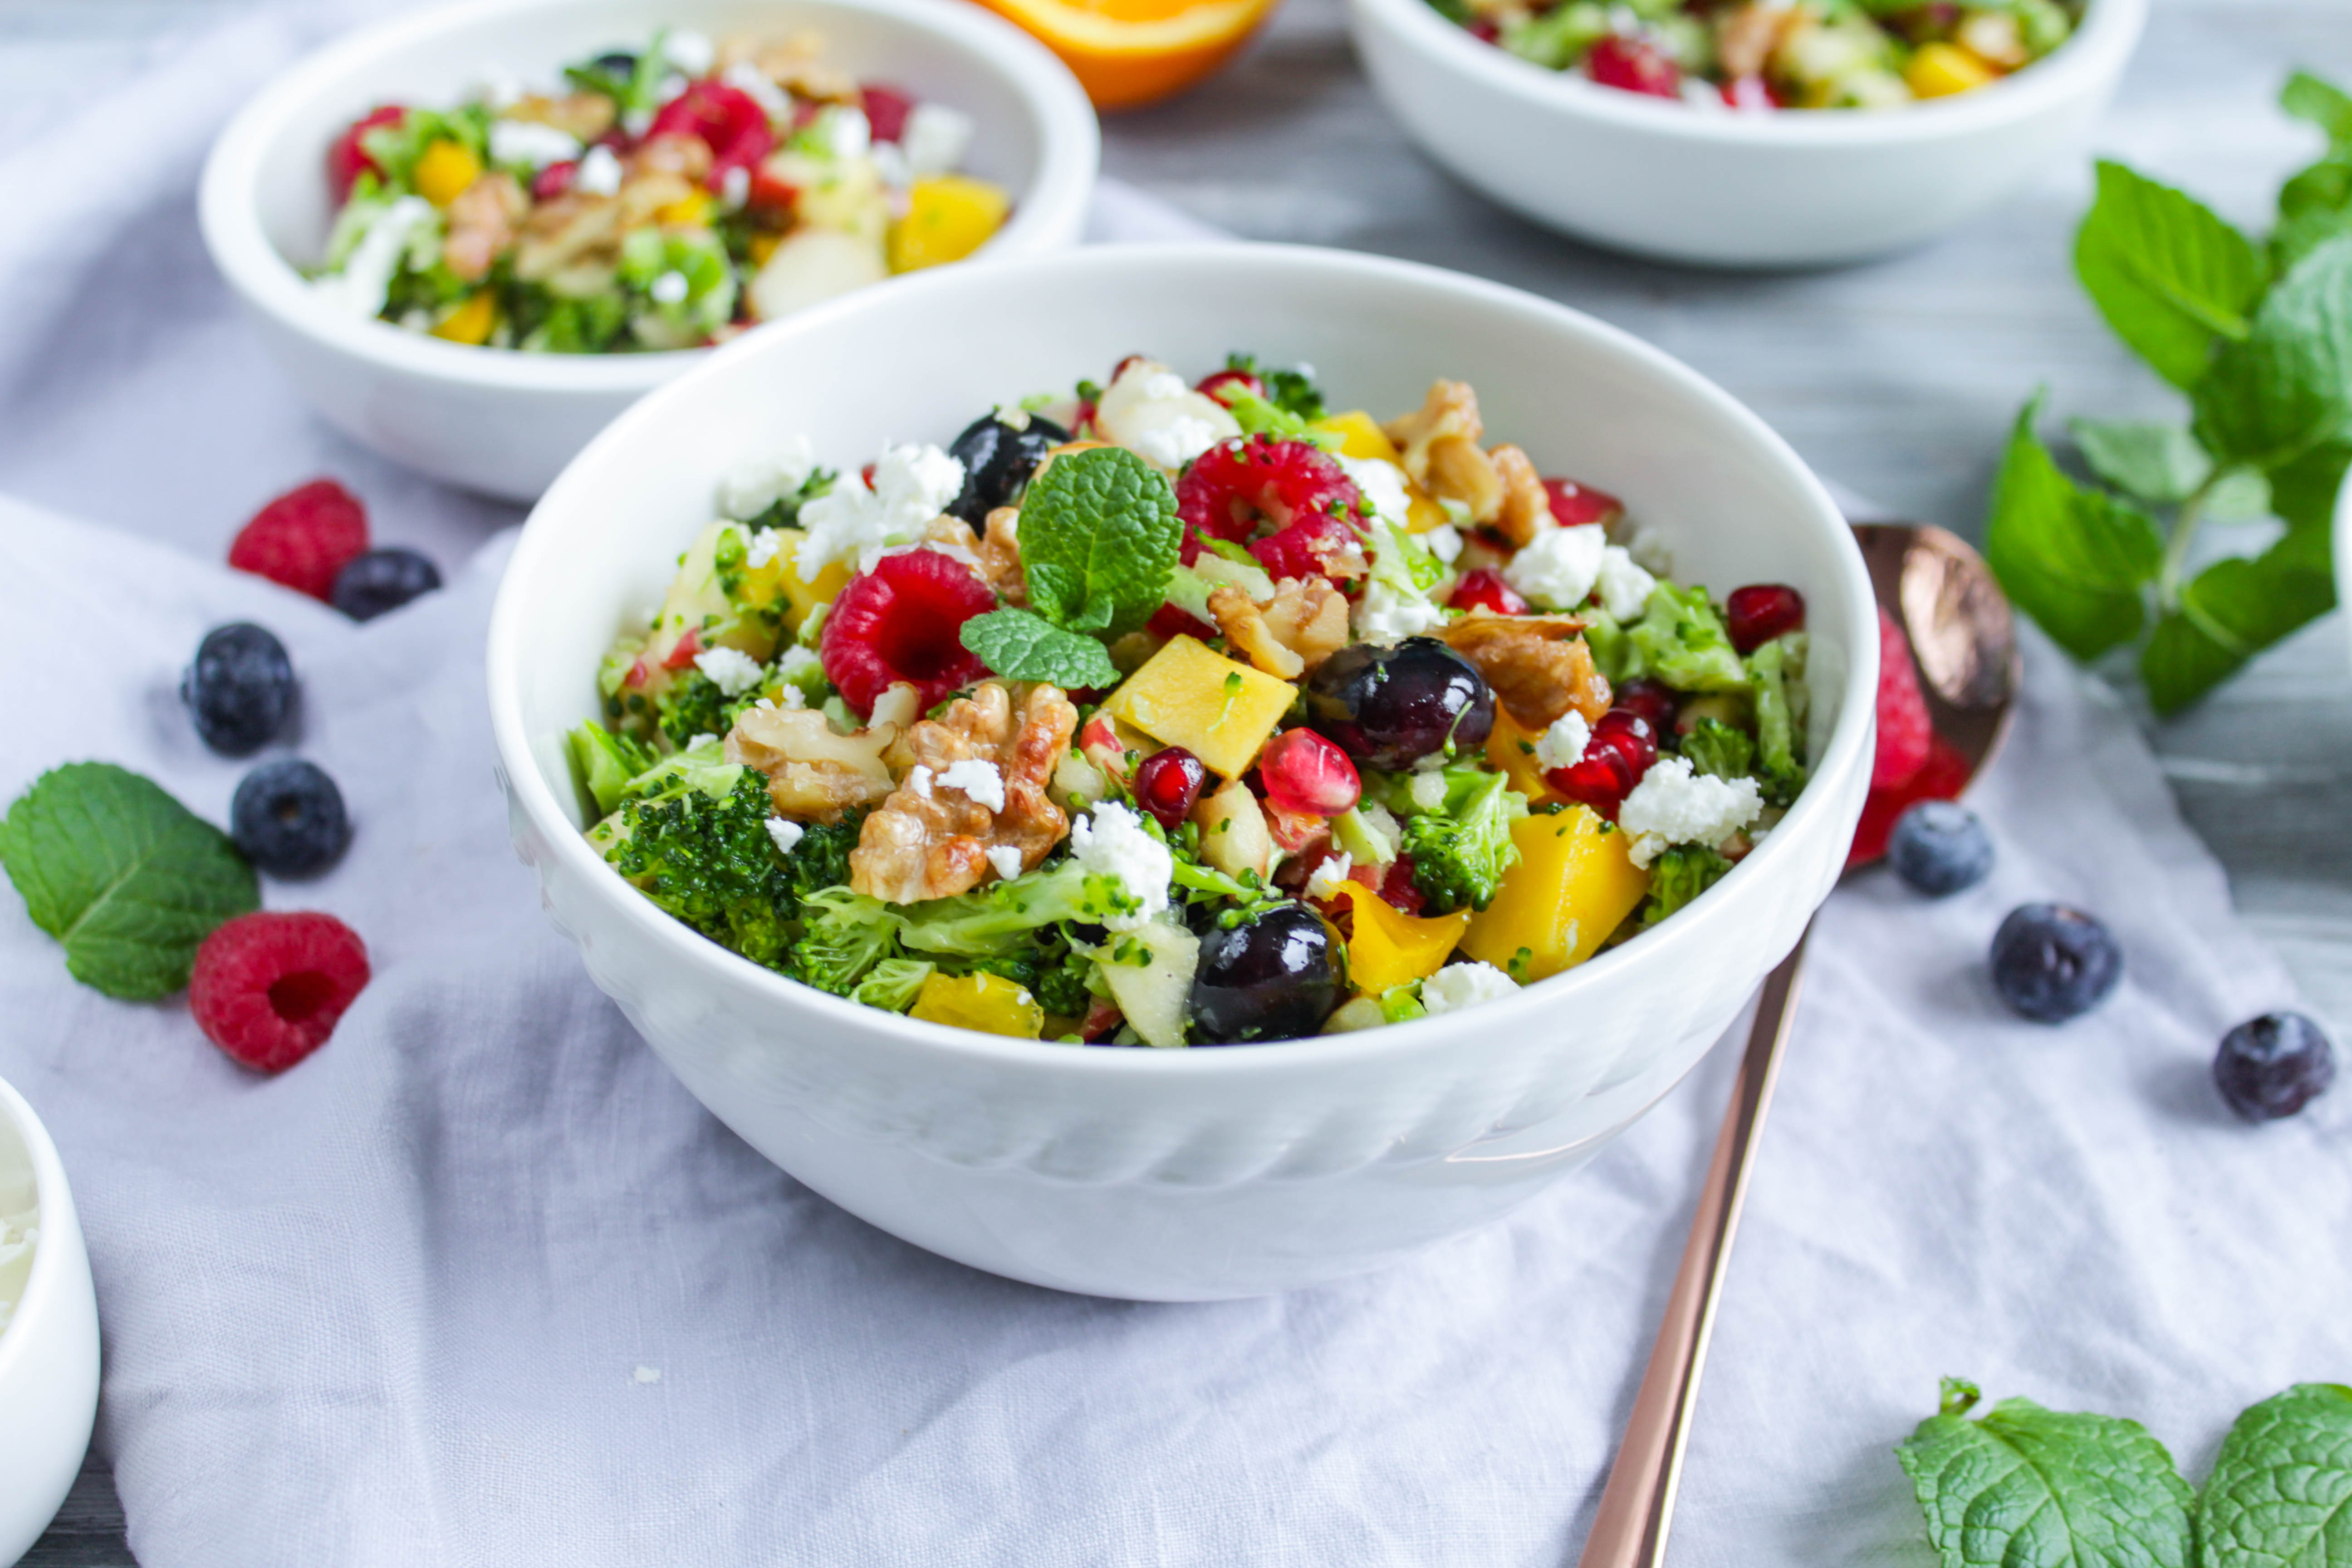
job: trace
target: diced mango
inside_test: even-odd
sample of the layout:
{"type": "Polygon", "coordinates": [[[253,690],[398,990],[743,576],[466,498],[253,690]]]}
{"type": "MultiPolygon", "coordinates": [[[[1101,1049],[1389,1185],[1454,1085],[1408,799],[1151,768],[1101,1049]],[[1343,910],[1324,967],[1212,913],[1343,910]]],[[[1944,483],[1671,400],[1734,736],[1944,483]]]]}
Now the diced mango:
{"type": "Polygon", "coordinates": [[[1504,876],[1490,907],[1474,916],[1460,946],[1472,957],[1501,968],[1524,984],[1549,976],[1588,960],[1648,892],[1650,873],[1632,864],[1629,836],[1606,823],[1588,806],[1577,805],[1559,814],[1528,816],[1512,828],[1519,859],[1504,876]]]}
{"type": "Polygon", "coordinates": [[[1013,1037],[1034,1039],[1040,1037],[1045,1021],[1044,1010],[1024,985],[1005,977],[983,973],[954,978],[935,972],[927,978],[910,1011],[910,1016],[935,1023],[1013,1037]]]}
{"type": "Polygon", "coordinates": [[[1003,225],[1010,210],[1010,196],[1002,187],[969,176],[948,174],[916,179],[908,190],[908,211],[890,226],[887,255],[891,272],[899,273],[964,258],[992,237],[1003,225]]]}
{"type": "Polygon", "coordinates": [[[751,234],[747,241],[747,252],[754,268],[763,267],[781,243],[784,236],[773,232],[761,231],[751,234]]]}
{"type": "Polygon", "coordinates": [[[497,320],[496,300],[492,290],[484,288],[469,297],[432,330],[431,335],[460,344],[480,345],[488,340],[497,320]]]}
{"type": "Polygon", "coordinates": [[[1509,788],[1526,796],[1531,805],[1540,805],[1557,795],[1545,778],[1545,772],[1533,752],[1538,737],[1517,724],[1499,703],[1486,745],[1487,761],[1509,779],[1509,788]]]}
{"type": "Polygon", "coordinates": [[[1288,682],[1219,655],[1191,636],[1179,636],[1165,645],[1111,694],[1102,710],[1164,744],[1186,747],[1214,773],[1230,779],[1246,769],[1297,695],[1288,682]]]}
{"type": "Polygon", "coordinates": [[[1349,981],[1359,992],[1370,995],[1433,974],[1460,942],[1473,917],[1466,910],[1441,917],[1414,917],[1396,908],[1366,885],[1349,880],[1339,890],[1352,907],[1352,934],[1348,943],[1349,981]]]}
{"type": "Polygon", "coordinates": [[[419,195],[436,206],[446,207],[468,187],[482,171],[478,158],[461,143],[446,138],[433,142],[420,157],[414,171],[414,181],[419,195]]]}
{"type": "Polygon", "coordinates": [[[656,209],[653,216],[658,224],[671,227],[691,228],[708,226],[715,203],[709,191],[697,189],[656,209]]]}
{"type": "MultiPolygon", "coordinates": [[[[1402,453],[1368,412],[1352,409],[1315,421],[1309,428],[1339,437],[1340,454],[1352,458],[1383,460],[1402,467],[1402,453]]],[[[1406,484],[1409,504],[1407,519],[1409,532],[1421,533],[1448,521],[1445,509],[1408,479],[1406,484]]]]}
{"type": "Polygon", "coordinates": [[[1916,50],[1904,69],[1904,79],[1916,96],[1923,99],[1954,95],[1985,86],[1996,79],[1999,74],[1973,53],[1955,44],[1938,41],[1926,44],[1916,50]]]}

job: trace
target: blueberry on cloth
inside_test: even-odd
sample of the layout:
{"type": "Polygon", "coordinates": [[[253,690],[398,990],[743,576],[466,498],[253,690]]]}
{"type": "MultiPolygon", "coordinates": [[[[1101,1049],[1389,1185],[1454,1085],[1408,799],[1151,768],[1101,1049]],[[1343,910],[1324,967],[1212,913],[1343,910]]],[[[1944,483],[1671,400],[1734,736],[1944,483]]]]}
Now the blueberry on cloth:
{"type": "Polygon", "coordinates": [[[2335,1053],[2327,1037],[2312,1019],[2296,1013],[2273,1013],[2242,1023],[2224,1035],[2212,1068],[2216,1088],[2233,1111],[2249,1121],[2265,1121],[2294,1115],[2330,1087],[2336,1075],[2335,1053]]]}
{"type": "Polygon", "coordinates": [[[251,771],[238,784],[231,806],[231,838],[257,869],[279,878],[304,878],[323,871],[341,857],[352,834],[341,795],[331,776],[309,761],[286,759],[266,763],[251,771]]]}
{"type": "Polygon", "coordinates": [[[350,561],[335,577],[330,600],[336,608],[357,621],[368,621],[442,586],[442,578],[432,561],[415,551],[397,546],[367,551],[350,561]]]}
{"type": "Polygon", "coordinates": [[[266,628],[248,623],[231,623],[208,631],[199,647],[194,662],[183,678],[180,691],[198,734],[210,748],[223,755],[242,756],[259,749],[280,731],[293,710],[297,690],[294,670],[282,643],[266,628]]]}
{"type": "Polygon", "coordinates": [[[2008,915],[1995,933],[1990,952],[1993,984],[2011,1008],[2028,1019],[2054,1025],[2091,1010],[2105,999],[2122,977],[2122,952],[2110,931],[2091,914],[2050,902],[2021,905],[2008,915]]]}
{"type": "Polygon", "coordinates": [[[1947,800],[1927,800],[1912,805],[1898,817],[1888,842],[1888,860],[1896,876],[1915,891],[1935,899],[1948,896],[1980,882],[1990,872],[1993,859],[1992,845],[1979,819],[1966,808],[1947,800]]]}

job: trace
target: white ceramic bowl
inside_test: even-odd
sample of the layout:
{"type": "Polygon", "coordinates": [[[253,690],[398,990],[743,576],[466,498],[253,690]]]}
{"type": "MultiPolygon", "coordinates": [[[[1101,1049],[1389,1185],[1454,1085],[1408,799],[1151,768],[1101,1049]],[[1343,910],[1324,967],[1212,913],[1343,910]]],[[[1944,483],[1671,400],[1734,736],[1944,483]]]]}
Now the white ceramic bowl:
{"type": "Polygon", "coordinates": [[[1356,43],[1379,93],[1425,152],[1471,185],[1532,219],[1598,244],[1674,261],[1744,268],[1828,265],[1863,259],[1911,247],[1965,221],[2054,163],[2077,156],[2084,130],[2110,97],[2145,23],[2147,0],[2093,0],[2077,33],[2052,55],[2004,80],[1964,95],[1881,111],[1712,112],[1595,84],[1577,73],[1545,70],[1474,37],[1419,0],[1349,0],[1356,43]]]}
{"type": "Polygon", "coordinates": [[[19,1212],[29,1195],[37,1205],[38,1226],[30,1272],[8,1326],[0,1331],[0,1563],[15,1563],[46,1530],[77,1476],[91,1435],[99,1393],[99,1328],[89,1264],[72,1199],[55,1146],[27,1103],[10,1085],[0,1080],[0,1215],[19,1212]]]}
{"type": "Polygon", "coordinates": [[[828,60],[966,111],[978,125],[965,168],[1014,192],[1013,214],[981,254],[1009,257],[1060,250],[1078,239],[1098,162],[1098,128],[1081,88],[1057,58],[1012,25],[962,0],[486,0],[373,28],[338,43],[285,74],[239,112],[211,152],[200,192],[200,224],[214,261],[239,296],[272,356],[327,420],[365,446],[443,480],[520,501],[532,500],[599,428],[644,393],[698,363],[710,351],[589,356],[531,354],[448,343],[341,313],[313,295],[296,268],[318,262],[332,216],[323,168],[327,146],[354,119],[384,101],[442,105],[465,97],[490,68],[504,67],[530,83],[556,80],[562,64],[605,47],[640,45],[657,26],[693,27],[710,36],[811,28],[825,37],[828,60]]]}
{"type": "Polygon", "coordinates": [[[730,349],[617,420],[549,489],[513,554],[494,615],[488,659],[491,709],[514,837],[556,922],[579,942],[591,973],[703,1102],[761,1152],[844,1207],[913,1243],[992,1272],[1065,1289],[1137,1299],[1205,1299],[1271,1292],[1377,1266],[1503,1214],[1591,1155],[1683,1077],[1791,944],[1838,875],[1868,780],[1877,631],[1864,566],[1833,503],[1785,444],[1724,393],[1652,347],[1576,312],[1502,286],[1397,261],[1310,248],[1217,245],[1118,247],[949,272],[829,305],[730,349]],[[888,438],[945,438],[992,405],[1070,384],[1141,349],[1202,373],[1244,347],[1280,362],[1310,361],[1341,405],[1403,411],[1442,374],[1474,383],[1492,436],[1523,444],[1548,471],[1571,473],[1623,496],[1690,578],[1722,591],[1756,579],[1794,583],[1811,605],[1814,779],[1782,825],[1718,886],[1658,930],[1502,1004],[1365,1033],[1224,1050],[1084,1049],[958,1031],[853,1005],[765,972],[670,920],[625,884],[587,846],[562,735],[599,708],[595,672],[610,637],[657,599],[684,542],[709,517],[717,477],[797,430],[836,463],[856,463],[888,438]]]}

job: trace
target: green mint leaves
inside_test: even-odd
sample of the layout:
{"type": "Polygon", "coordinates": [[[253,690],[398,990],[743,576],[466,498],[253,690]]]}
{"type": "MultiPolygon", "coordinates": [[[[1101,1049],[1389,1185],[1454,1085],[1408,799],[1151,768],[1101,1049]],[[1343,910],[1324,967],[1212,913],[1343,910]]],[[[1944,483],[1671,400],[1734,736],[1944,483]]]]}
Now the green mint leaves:
{"type": "Polygon", "coordinates": [[[1157,468],[1124,447],[1104,447],[1063,454],[1051,461],[1028,486],[1022,504],[1017,539],[1033,611],[998,610],[966,622],[961,633],[963,645],[1000,677],[1087,688],[1110,686],[1118,678],[1102,644],[1139,629],[1164,602],[1182,532],[1171,484],[1157,468]]]}
{"type": "Polygon", "coordinates": [[[2252,306],[2261,294],[2266,268],[2263,256],[2245,237],[2186,194],[2152,181],[2120,164],[2103,161],[2096,166],[2096,197],[2078,233],[2074,260],[2079,279],[2116,333],[2169,381],[2186,389],[2203,375],[2214,337],[2242,338],[2252,306]]]}
{"type": "Polygon", "coordinates": [[[166,996],[186,986],[196,948],[220,923],[260,906],[256,874],[225,835],[194,816],[152,781],[110,763],[80,762],[45,773],[0,818],[0,859],[36,924],[64,945],[68,970],[75,978],[114,998],[145,1001],[166,996]]]}
{"type": "Polygon", "coordinates": [[[2144,587],[2158,574],[2164,543],[2151,518],[2104,491],[2077,485],[2062,472],[2032,429],[2042,399],[2039,394],[2021,412],[1995,483],[1986,542],[1986,557],[2008,595],[2070,653],[2086,660],[2137,636],[2145,622],[2144,587]]]}
{"type": "Polygon", "coordinates": [[[2097,1415],[2055,1413],[2024,1399],[2006,1399],[1979,1419],[1967,1416],[1980,1396],[1973,1384],[1947,1377],[1938,1414],[1923,1422],[1895,1451],[1924,1512],[1928,1540],[1945,1568],[2338,1568],[2352,1562],[2352,1387],[2302,1384],[2242,1413],[2225,1441],[2200,1497],[2181,1479],[2166,1449],[2137,1423],[2097,1415]]]}

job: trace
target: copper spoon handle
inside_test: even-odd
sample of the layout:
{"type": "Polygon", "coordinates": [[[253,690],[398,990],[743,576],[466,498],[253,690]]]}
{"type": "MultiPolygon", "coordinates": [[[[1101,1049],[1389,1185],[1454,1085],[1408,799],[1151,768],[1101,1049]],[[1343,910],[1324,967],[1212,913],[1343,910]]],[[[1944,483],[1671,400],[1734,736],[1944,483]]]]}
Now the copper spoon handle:
{"type": "Polygon", "coordinates": [[[1579,1568],[1660,1568],[1664,1562],[1691,1420],[1732,1245],[1800,991],[1805,937],[1768,976],[1669,1300],[1579,1568]]]}

